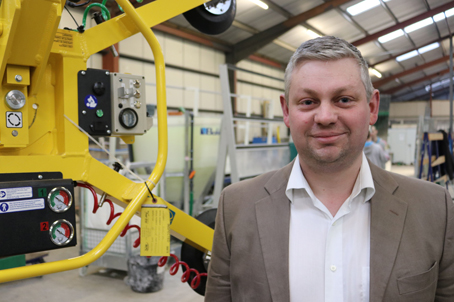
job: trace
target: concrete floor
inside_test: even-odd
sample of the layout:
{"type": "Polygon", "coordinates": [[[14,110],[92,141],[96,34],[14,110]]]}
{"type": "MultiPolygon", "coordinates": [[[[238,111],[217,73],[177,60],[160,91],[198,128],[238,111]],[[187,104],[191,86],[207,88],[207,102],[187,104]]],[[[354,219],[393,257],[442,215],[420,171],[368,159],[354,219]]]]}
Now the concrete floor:
{"type": "MultiPolygon", "coordinates": [[[[180,282],[181,272],[174,276],[170,276],[167,270],[165,273],[164,288],[156,293],[139,293],[133,292],[130,288],[123,280],[126,275],[126,272],[118,271],[106,270],[100,267],[90,266],[85,277],[81,277],[78,270],[69,271],[48,275],[38,278],[34,278],[2,284],[0,284],[0,301],[9,301],[20,302],[24,301],[51,302],[71,301],[72,302],[92,302],[107,301],[111,302],[122,301],[157,301],[164,302],[168,301],[189,302],[199,302],[203,301],[203,297],[194,292],[187,284],[184,284],[180,282]]],[[[79,247],[72,247],[53,251],[44,259],[48,262],[75,257],[79,255],[79,247]]],[[[393,166],[389,168],[393,172],[413,177],[414,173],[414,166],[393,166]]]]}

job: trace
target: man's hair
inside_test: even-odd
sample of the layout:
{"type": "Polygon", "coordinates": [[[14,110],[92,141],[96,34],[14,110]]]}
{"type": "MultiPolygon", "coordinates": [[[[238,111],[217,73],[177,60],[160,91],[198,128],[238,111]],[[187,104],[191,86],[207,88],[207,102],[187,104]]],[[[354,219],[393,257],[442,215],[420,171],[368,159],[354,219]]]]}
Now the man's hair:
{"type": "Polygon", "coordinates": [[[290,59],[286,69],[284,78],[285,84],[285,97],[288,105],[291,78],[294,70],[298,65],[305,61],[333,61],[345,58],[352,58],[356,60],[360,69],[361,79],[365,87],[367,100],[369,102],[373,93],[374,89],[369,75],[367,62],[365,61],[360,52],[356,47],[344,40],[333,36],[324,36],[310,40],[309,40],[301,44],[290,59]]]}

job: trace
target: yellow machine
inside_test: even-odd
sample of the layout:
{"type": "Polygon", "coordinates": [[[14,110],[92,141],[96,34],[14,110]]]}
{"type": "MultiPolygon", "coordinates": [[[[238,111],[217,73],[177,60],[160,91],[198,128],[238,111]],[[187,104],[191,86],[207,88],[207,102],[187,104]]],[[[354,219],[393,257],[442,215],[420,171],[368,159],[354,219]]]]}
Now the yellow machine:
{"type": "MultiPolygon", "coordinates": [[[[128,0],[115,0],[125,13],[82,32],[57,29],[66,0],[2,0],[0,4],[0,75],[1,79],[0,124],[0,184],[6,181],[7,185],[0,186],[0,228],[6,228],[9,217],[14,217],[14,223],[9,221],[11,230],[26,220],[24,213],[40,213],[32,210],[31,199],[39,208],[41,199],[60,198],[58,194],[31,185],[46,181],[52,186],[57,186],[65,198],[65,188],[58,183],[70,180],[88,184],[96,188],[99,194],[105,193],[115,202],[124,206],[125,210],[99,245],[83,256],[60,261],[10,269],[0,271],[0,283],[43,275],[83,267],[97,260],[111,245],[126,226],[133,215],[139,213],[144,203],[151,204],[151,191],[157,184],[164,170],[167,158],[167,122],[164,59],[158,42],[150,28],[171,18],[202,5],[205,0],[158,0],[135,9],[128,0]],[[139,32],[143,33],[152,50],[155,59],[157,86],[158,154],[156,166],[146,183],[133,182],[91,157],[89,153],[87,135],[78,125],[81,112],[78,106],[78,76],[86,70],[87,59],[92,55],[139,32]],[[11,213],[14,198],[23,201],[16,212],[11,213]],[[49,176],[56,172],[61,173],[62,178],[49,176]],[[16,181],[25,182],[29,185],[15,185],[16,181]],[[4,198],[9,202],[2,202],[2,193],[4,198]]],[[[164,205],[174,213],[170,227],[172,235],[204,252],[211,251],[213,230],[160,198],[156,198],[153,204],[164,205]]],[[[9,254],[15,243],[2,241],[0,247],[0,256],[9,254]]],[[[50,217],[45,223],[41,222],[41,233],[54,225],[50,217]]],[[[119,134],[126,143],[134,142],[134,136],[119,134]]],[[[24,226],[31,229],[40,227],[37,223],[24,226]]]]}

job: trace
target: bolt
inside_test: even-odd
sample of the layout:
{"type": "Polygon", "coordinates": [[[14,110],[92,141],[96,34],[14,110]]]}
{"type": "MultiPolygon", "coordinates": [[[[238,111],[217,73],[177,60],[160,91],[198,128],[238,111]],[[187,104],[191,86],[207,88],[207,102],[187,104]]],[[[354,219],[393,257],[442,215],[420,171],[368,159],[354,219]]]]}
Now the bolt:
{"type": "Polygon", "coordinates": [[[12,133],[12,134],[15,138],[18,134],[18,131],[17,130],[13,130],[12,133]]]}
{"type": "Polygon", "coordinates": [[[107,72],[105,73],[107,76],[111,74],[110,73],[109,71],[105,71],[107,72]]]}
{"type": "Polygon", "coordinates": [[[141,85],[140,81],[136,79],[136,81],[135,79],[133,83],[134,87],[139,88],[141,85]]]}
{"type": "Polygon", "coordinates": [[[133,94],[135,98],[140,98],[141,94],[140,91],[136,90],[135,90],[134,94],[133,94]]]}
{"type": "Polygon", "coordinates": [[[84,114],[85,116],[86,112],[85,109],[84,111],[83,109],[82,114],[84,114]]]}
{"type": "Polygon", "coordinates": [[[21,82],[22,80],[22,76],[21,75],[17,75],[16,74],[15,79],[17,82],[21,82]]]}
{"type": "Polygon", "coordinates": [[[81,74],[84,75],[87,73],[85,71],[81,71],[81,74]]]}
{"type": "Polygon", "coordinates": [[[123,81],[121,77],[119,80],[119,82],[122,82],[123,81]]]}
{"type": "Polygon", "coordinates": [[[109,130],[106,131],[107,134],[111,134],[111,131],[109,130]]]}
{"type": "Polygon", "coordinates": [[[38,175],[38,179],[43,179],[43,176],[42,175],[38,175]]]}

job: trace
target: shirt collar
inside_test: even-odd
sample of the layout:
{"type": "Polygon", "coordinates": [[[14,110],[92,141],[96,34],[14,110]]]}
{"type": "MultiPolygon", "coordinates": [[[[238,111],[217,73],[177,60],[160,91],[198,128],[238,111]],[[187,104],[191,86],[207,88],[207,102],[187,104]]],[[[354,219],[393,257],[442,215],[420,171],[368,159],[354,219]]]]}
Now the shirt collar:
{"type": "MultiPolygon", "coordinates": [[[[369,201],[375,193],[375,189],[372,174],[366,157],[363,151],[362,156],[362,164],[351,195],[349,199],[352,200],[357,196],[363,191],[365,191],[365,195],[364,202],[369,201]]],[[[293,203],[294,197],[294,189],[304,189],[313,201],[316,198],[311,189],[310,186],[305,178],[300,166],[299,161],[299,155],[297,155],[294,162],[285,193],[289,200],[293,203]]]]}

